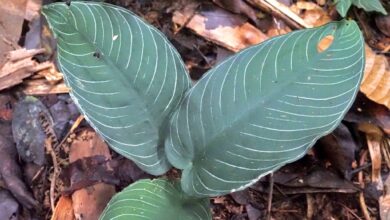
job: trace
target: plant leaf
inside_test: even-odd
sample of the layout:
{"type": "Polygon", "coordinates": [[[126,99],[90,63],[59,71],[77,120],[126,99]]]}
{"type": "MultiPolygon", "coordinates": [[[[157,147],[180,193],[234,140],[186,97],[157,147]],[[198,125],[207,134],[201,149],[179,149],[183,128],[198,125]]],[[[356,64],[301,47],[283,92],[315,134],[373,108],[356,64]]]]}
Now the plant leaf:
{"type": "Polygon", "coordinates": [[[161,179],[155,179],[153,180],[141,180],[134,183],[127,187],[121,192],[115,195],[111,200],[101,215],[100,220],[116,219],[120,220],[121,219],[125,220],[129,219],[134,220],[154,219],[163,220],[181,219],[190,220],[204,220],[211,219],[211,214],[209,208],[209,199],[198,199],[190,198],[183,193],[180,188],[180,184],[172,183],[167,180],[161,179]]]}
{"type": "Polygon", "coordinates": [[[191,89],[187,93],[179,108],[172,117],[169,136],[166,141],[166,151],[168,159],[173,166],[184,170],[181,184],[184,191],[190,195],[199,196],[220,195],[244,188],[254,183],[260,178],[288,163],[296,160],[303,156],[318,138],[331,132],[340,122],[351,105],[358,90],[364,66],[364,41],[357,24],[353,21],[344,20],[340,22],[335,22],[316,28],[298,31],[273,38],[263,43],[244,50],[233,56],[210,71],[191,89]],[[320,42],[329,35],[333,35],[333,43],[324,51],[318,52],[317,47],[320,42]]]}
{"type": "Polygon", "coordinates": [[[381,13],[385,15],[387,15],[387,13],[383,6],[382,5],[380,1],[381,0],[353,0],[353,5],[366,11],[369,12],[373,11],[381,13]]]}
{"type": "Polygon", "coordinates": [[[348,11],[352,4],[352,0],[335,0],[336,8],[337,12],[343,17],[345,17],[348,11]]]}
{"type": "Polygon", "coordinates": [[[63,73],[67,84],[71,89],[71,96],[87,119],[97,132],[105,139],[114,150],[132,160],[141,168],[147,172],[156,175],[166,172],[170,166],[165,157],[163,148],[157,146],[163,144],[164,134],[163,129],[172,110],[176,108],[184,93],[190,87],[190,81],[180,57],[174,48],[160,32],[127,10],[111,5],[103,3],[83,2],[71,2],[69,7],[64,3],[54,3],[43,7],[43,12],[58,42],[58,66],[63,73]]]}
{"type": "Polygon", "coordinates": [[[372,12],[373,11],[381,13],[385,15],[387,15],[386,11],[379,0],[334,0],[334,1],[336,5],[336,9],[341,16],[345,17],[351,5],[355,5],[355,6],[364,10],[368,12],[372,12]]]}
{"type": "Polygon", "coordinates": [[[363,79],[360,87],[360,91],[362,92],[369,98],[377,103],[384,105],[390,109],[390,66],[387,59],[384,55],[377,54],[367,45],[365,46],[366,56],[366,62],[363,79]]]}

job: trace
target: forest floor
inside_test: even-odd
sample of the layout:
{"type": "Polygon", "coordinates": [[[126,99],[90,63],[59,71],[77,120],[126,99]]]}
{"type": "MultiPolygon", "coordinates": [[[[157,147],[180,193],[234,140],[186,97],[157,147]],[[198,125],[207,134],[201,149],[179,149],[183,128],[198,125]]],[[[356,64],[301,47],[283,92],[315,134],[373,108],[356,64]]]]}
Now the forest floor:
{"type": "MultiPolygon", "coordinates": [[[[0,10],[0,183],[0,219],[52,219],[57,220],[96,219],[114,194],[140,178],[154,178],[143,172],[130,161],[110,150],[82,117],[68,94],[69,90],[65,85],[55,63],[56,44],[43,17],[39,13],[41,6],[53,1],[29,0],[1,1],[0,10]]],[[[263,178],[245,190],[225,196],[211,198],[213,220],[300,219],[390,219],[390,178],[389,174],[390,164],[390,70],[389,66],[390,36],[390,17],[352,7],[347,17],[356,21],[363,32],[366,43],[366,67],[364,80],[354,104],[338,128],[330,134],[318,140],[314,147],[301,159],[285,166],[273,174],[263,178]],[[387,96],[379,97],[375,95],[378,90],[387,91],[387,96]]],[[[340,19],[332,0],[278,0],[284,7],[273,7],[260,0],[110,0],[106,2],[129,9],[153,25],[165,34],[181,55],[193,81],[200,79],[208,70],[234,53],[272,37],[299,29],[317,26],[340,19]]],[[[172,169],[167,177],[177,177],[180,171],[172,169]]],[[[385,8],[390,9],[390,3],[383,1],[385,8]]]]}

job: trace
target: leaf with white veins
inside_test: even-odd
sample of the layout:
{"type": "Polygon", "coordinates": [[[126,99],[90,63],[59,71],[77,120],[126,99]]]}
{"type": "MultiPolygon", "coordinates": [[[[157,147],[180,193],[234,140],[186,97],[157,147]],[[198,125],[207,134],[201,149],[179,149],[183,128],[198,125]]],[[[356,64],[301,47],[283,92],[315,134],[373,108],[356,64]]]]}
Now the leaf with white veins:
{"type": "Polygon", "coordinates": [[[211,220],[211,216],[208,199],[202,199],[190,198],[181,191],[180,184],[170,182],[170,181],[162,179],[156,179],[152,180],[141,180],[134,183],[124,189],[113,197],[101,215],[100,220],[107,220],[111,219],[124,220],[142,220],[146,219],[155,220],[170,220],[174,219],[197,220],[211,220]]]}
{"type": "Polygon", "coordinates": [[[343,20],[345,21],[330,23],[322,27],[297,31],[273,38],[263,43],[244,50],[226,60],[211,70],[191,89],[187,93],[179,108],[172,117],[169,135],[166,140],[166,151],[168,159],[173,166],[183,170],[181,184],[184,191],[193,196],[212,196],[225,194],[242,189],[254,183],[260,178],[288,163],[301,158],[317,139],[331,132],[340,122],[352,103],[359,89],[365,59],[363,38],[356,22],[343,20]],[[324,51],[318,51],[317,47],[321,40],[330,35],[334,37],[333,43],[324,51]]]}
{"type": "Polygon", "coordinates": [[[190,86],[190,81],[180,57],[175,49],[163,35],[160,31],[148,24],[128,10],[113,5],[102,3],[74,1],[68,6],[64,3],[55,3],[44,6],[42,11],[46,18],[57,40],[59,69],[63,72],[67,84],[71,89],[70,94],[86,118],[98,133],[105,139],[114,150],[132,160],[142,169],[157,176],[167,171],[170,166],[166,159],[162,146],[165,134],[164,129],[172,110],[177,107],[184,93],[190,86]]]}

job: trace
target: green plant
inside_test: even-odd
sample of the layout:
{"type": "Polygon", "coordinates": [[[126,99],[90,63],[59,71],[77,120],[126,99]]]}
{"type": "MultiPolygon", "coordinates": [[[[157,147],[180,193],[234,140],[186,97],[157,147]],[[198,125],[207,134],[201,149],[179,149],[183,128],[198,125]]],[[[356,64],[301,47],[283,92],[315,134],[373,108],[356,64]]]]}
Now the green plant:
{"type": "Polygon", "coordinates": [[[187,196],[180,190],[180,184],[171,182],[164,179],[155,179],[153,180],[141,180],[129,186],[112,198],[109,204],[102,214],[102,219],[113,219],[119,216],[125,219],[176,219],[180,216],[180,219],[193,220],[211,219],[211,213],[208,211],[209,199],[199,199],[187,196]]]}
{"type": "Polygon", "coordinates": [[[387,14],[386,10],[383,7],[380,1],[381,0],[334,0],[334,1],[336,5],[336,9],[341,16],[345,17],[350,7],[353,5],[366,11],[369,12],[373,11],[381,13],[385,15],[387,14]]]}
{"type": "Polygon", "coordinates": [[[213,68],[191,88],[184,65],[175,49],[160,32],[130,12],[112,5],[100,3],[72,2],[70,7],[63,3],[56,3],[45,6],[43,11],[58,42],[58,65],[71,89],[71,95],[87,119],[115,151],[133,160],[142,169],[157,176],[168,170],[171,165],[183,170],[181,184],[165,180],[141,181],[131,185],[113,198],[102,215],[101,219],[123,218],[140,219],[172,219],[179,213],[185,219],[211,219],[210,214],[207,210],[207,197],[226,194],[246,187],[254,183],[261,177],[303,156],[318,138],[332,131],[340,122],[351,105],[358,90],[364,66],[364,43],[360,30],[354,21],[333,22],[321,27],[297,31],[273,38],[261,44],[245,49],[213,68]],[[317,46],[330,35],[334,40],[324,51],[317,46]],[[172,212],[164,212],[169,207],[175,207],[172,212]]]}

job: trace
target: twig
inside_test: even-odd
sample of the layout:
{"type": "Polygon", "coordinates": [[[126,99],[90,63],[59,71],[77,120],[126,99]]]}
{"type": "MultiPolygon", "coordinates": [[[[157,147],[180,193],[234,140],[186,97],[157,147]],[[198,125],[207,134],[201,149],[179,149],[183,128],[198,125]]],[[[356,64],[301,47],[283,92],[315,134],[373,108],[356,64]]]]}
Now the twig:
{"type": "Polygon", "coordinates": [[[288,213],[298,213],[301,211],[297,210],[293,210],[281,209],[272,209],[272,212],[288,213]]]}
{"type": "Polygon", "coordinates": [[[74,132],[74,131],[80,124],[84,119],[84,116],[82,115],[80,115],[73,124],[72,126],[64,137],[58,145],[60,148],[69,136],[70,134],[74,132]]]}
{"type": "MultiPolygon", "coordinates": [[[[383,147],[381,147],[383,158],[384,156],[384,161],[385,161],[388,168],[390,168],[390,139],[384,138],[383,137],[382,144],[383,147]]],[[[390,45],[389,48],[390,50],[390,45]]]]}
{"type": "Polygon", "coordinates": [[[354,169],[349,173],[351,176],[364,170],[365,169],[370,167],[371,165],[371,163],[367,163],[362,166],[360,166],[354,169]]]}
{"type": "Polygon", "coordinates": [[[42,173],[45,168],[45,166],[42,166],[35,174],[32,179],[31,182],[35,182],[35,181],[42,173]]]}
{"type": "Polygon", "coordinates": [[[268,197],[267,215],[267,220],[271,220],[271,211],[272,207],[273,191],[274,180],[273,178],[273,174],[272,172],[269,176],[269,188],[270,186],[268,197]]]}
{"type": "MultiPolygon", "coordinates": [[[[359,201],[361,209],[366,220],[371,220],[370,215],[368,211],[367,206],[365,202],[364,195],[363,191],[362,190],[359,194],[359,201]]],[[[367,156],[368,151],[366,150],[364,150],[359,161],[359,165],[361,166],[365,163],[365,159],[367,156]]],[[[358,175],[358,179],[361,187],[364,188],[363,174],[362,170],[358,175]]]]}
{"type": "Polygon", "coordinates": [[[312,195],[308,193],[306,193],[307,207],[307,219],[312,219],[313,217],[314,210],[313,205],[313,200],[314,200],[312,195]]]}
{"type": "Polygon", "coordinates": [[[44,48],[36,49],[32,49],[28,50],[24,48],[21,49],[12,51],[10,51],[7,56],[7,57],[9,60],[14,62],[20,60],[33,57],[34,56],[38,54],[44,53],[46,51],[44,48]]]}
{"type": "Polygon", "coordinates": [[[45,142],[45,146],[50,154],[52,159],[53,165],[54,171],[53,169],[53,174],[51,179],[50,190],[50,203],[52,211],[52,213],[54,213],[55,207],[55,202],[54,193],[57,175],[58,175],[59,171],[56,155],[53,149],[52,145],[52,141],[50,138],[46,138],[45,142]]]}
{"type": "Polygon", "coordinates": [[[55,192],[56,180],[60,171],[59,166],[59,164],[57,160],[56,155],[53,149],[52,143],[55,142],[55,144],[54,148],[56,149],[62,145],[71,133],[77,128],[84,118],[84,116],[80,115],[70,129],[61,142],[55,141],[48,135],[48,139],[47,137],[45,141],[45,146],[47,151],[51,156],[53,164],[53,172],[50,187],[50,203],[52,211],[52,213],[54,213],[55,207],[55,198],[54,194],[55,192]]]}
{"type": "Polygon", "coordinates": [[[248,0],[249,3],[285,21],[289,26],[291,26],[296,29],[309,28],[313,27],[312,26],[308,24],[301,18],[296,14],[290,10],[290,8],[283,4],[278,2],[277,0],[248,0]]]}
{"type": "Polygon", "coordinates": [[[336,202],[348,211],[347,212],[354,216],[357,220],[363,220],[355,213],[354,212],[354,211],[350,209],[350,208],[343,204],[339,202],[336,202]]]}
{"type": "Polygon", "coordinates": [[[274,184],[275,189],[281,194],[285,197],[287,197],[287,196],[282,190],[279,186],[274,184]]]}

